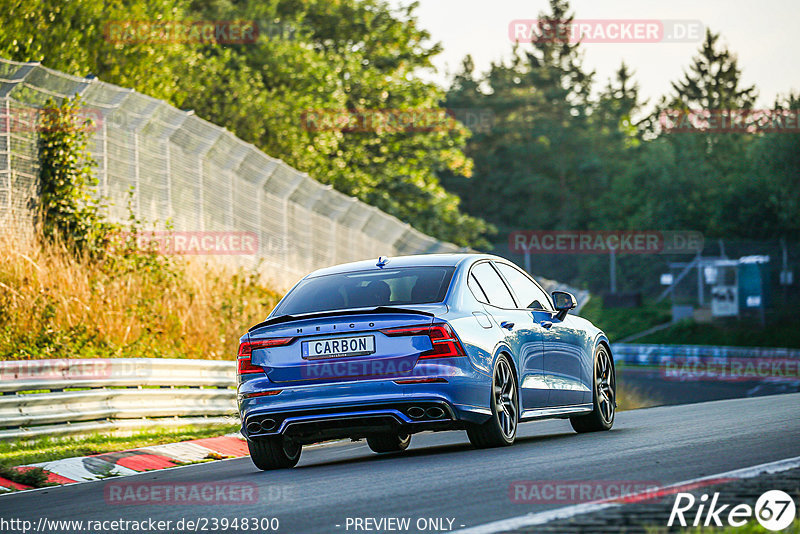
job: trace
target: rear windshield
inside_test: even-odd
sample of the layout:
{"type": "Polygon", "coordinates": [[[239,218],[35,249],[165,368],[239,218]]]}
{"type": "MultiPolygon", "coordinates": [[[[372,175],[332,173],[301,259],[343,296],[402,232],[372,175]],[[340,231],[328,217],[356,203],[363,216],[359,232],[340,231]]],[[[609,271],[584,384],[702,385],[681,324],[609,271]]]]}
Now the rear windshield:
{"type": "Polygon", "coordinates": [[[364,271],[334,274],[306,279],[296,286],[283,300],[276,309],[274,315],[293,315],[341,309],[434,303],[444,301],[455,267],[409,267],[374,271],[364,271]]]}

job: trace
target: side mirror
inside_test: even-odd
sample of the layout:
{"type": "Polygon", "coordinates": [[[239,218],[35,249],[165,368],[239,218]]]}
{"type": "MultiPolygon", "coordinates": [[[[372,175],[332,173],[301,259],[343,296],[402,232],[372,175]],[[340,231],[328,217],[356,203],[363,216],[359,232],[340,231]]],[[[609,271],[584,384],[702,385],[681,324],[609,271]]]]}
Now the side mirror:
{"type": "Polygon", "coordinates": [[[553,291],[552,296],[558,319],[562,321],[569,311],[577,307],[577,302],[575,296],[568,292],[560,291],[553,291]]]}

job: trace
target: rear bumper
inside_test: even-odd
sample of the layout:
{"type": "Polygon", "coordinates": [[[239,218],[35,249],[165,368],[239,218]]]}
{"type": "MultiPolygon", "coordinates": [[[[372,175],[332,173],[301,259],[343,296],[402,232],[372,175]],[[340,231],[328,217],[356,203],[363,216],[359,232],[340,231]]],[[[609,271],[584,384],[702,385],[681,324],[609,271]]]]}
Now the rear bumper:
{"type": "Polygon", "coordinates": [[[428,430],[444,430],[464,428],[466,422],[482,423],[491,415],[488,403],[490,397],[489,378],[479,374],[472,375],[448,376],[446,382],[399,384],[394,381],[403,378],[359,380],[347,382],[293,386],[279,385],[269,382],[267,378],[250,380],[239,387],[239,406],[243,434],[251,439],[280,435],[305,443],[337,438],[360,438],[372,434],[389,431],[412,433],[428,430]],[[281,389],[280,394],[247,398],[247,393],[281,389]]]}

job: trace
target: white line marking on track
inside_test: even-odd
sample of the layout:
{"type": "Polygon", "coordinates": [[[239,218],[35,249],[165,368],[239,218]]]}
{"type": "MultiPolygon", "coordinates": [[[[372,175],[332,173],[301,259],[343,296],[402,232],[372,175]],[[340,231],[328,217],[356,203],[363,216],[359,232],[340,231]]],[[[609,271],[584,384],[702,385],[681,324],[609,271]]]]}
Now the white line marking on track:
{"type": "MultiPolygon", "coordinates": [[[[547,523],[556,520],[569,518],[574,516],[620,506],[624,504],[614,500],[603,500],[577,504],[553,510],[528,514],[483,524],[456,531],[452,534],[494,534],[547,523]]],[[[800,467],[800,456],[777,461],[689,480],[629,495],[625,498],[632,498],[638,495],[655,493],[697,484],[707,481],[726,478],[741,479],[753,478],[762,474],[770,474],[800,467]]]]}

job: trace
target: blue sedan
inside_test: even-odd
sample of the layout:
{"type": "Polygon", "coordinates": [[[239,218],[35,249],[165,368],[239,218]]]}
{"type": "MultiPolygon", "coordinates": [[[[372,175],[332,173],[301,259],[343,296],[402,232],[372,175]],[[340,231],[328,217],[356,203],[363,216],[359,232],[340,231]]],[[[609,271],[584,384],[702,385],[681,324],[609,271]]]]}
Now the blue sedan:
{"type": "Polygon", "coordinates": [[[577,306],[571,293],[556,291],[550,297],[535,280],[506,259],[482,254],[440,254],[386,258],[352,263],[315,271],[301,280],[288,292],[265,321],[252,327],[241,339],[238,355],[238,398],[242,427],[254,464],[262,470],[292,467],[298,462],[303,445],[338,438],[365,439],[372,450],[379,453],[401,452],[408,447],[412,434],[423,431],[464,430],[475,447],[507,446],[514,443],[519,422],[550,418],[569,418],[576,432],[608,431],[614,422],[616,389],[614,364],[607,336],[588,321],[568,313],[577,306]]]}

